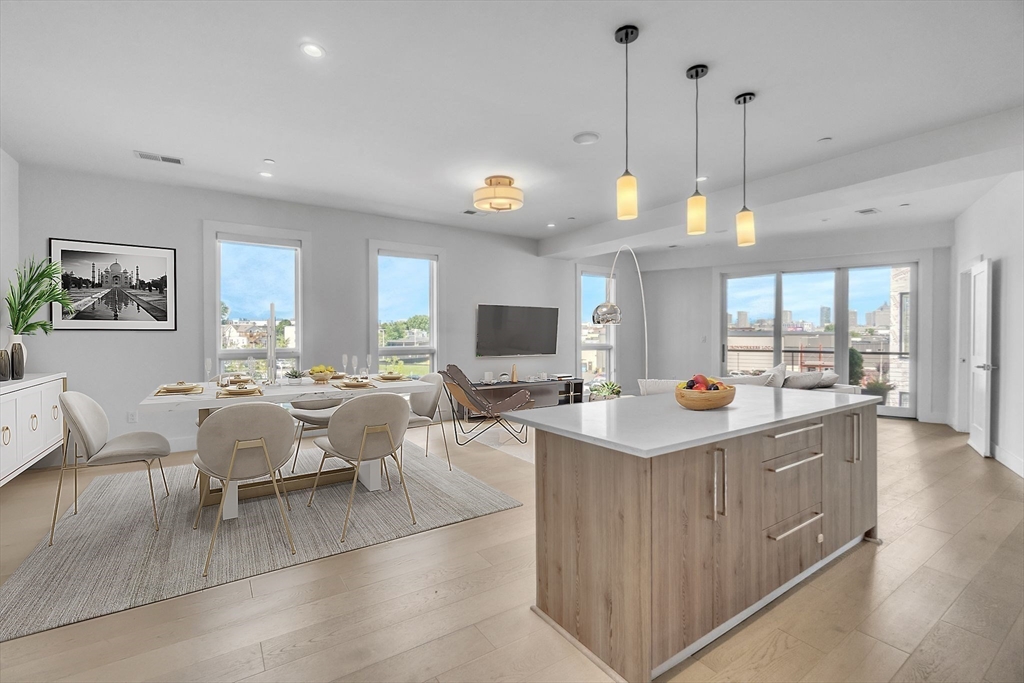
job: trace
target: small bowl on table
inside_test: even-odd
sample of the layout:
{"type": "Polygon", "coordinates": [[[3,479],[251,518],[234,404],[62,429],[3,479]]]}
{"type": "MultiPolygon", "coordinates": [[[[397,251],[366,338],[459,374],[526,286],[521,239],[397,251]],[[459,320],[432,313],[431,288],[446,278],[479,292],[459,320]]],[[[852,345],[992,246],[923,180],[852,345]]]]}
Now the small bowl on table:
{"type": "Polygon", "coordinates": [[[332,378],[334,374],[333,372],[321,372],[319,373],[309,373],[309,376],[313,379],[315,384],[328,384],[332,378]]]}
{"type": "Polygon", "coordinates": [[[675,390],[675,398],[678,404],[687,409],[699,411],[721,408],[730,404],[735,399],[735,386],[727,386],[723,389],[717,390],[691,390],[677,386],[675,390]]]}

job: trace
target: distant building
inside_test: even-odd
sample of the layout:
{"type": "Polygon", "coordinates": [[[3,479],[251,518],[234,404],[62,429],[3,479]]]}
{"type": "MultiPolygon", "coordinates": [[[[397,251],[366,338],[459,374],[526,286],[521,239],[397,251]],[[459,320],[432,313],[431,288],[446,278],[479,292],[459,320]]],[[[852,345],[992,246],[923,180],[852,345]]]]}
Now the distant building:
{"type": "Polygon", "coordinates": [[[831,324],[831,308],[827,306],[822,306],[820,309],[820,324],[823,328],[826,325],[831,324]]]}
{"type": "Polygon", "coordinates": [[[785,325],[791,324],[793,321],[792,311],[786,310],[782,310],[782,324],[785,325]]]}
{"type": "Polygon", "coordinates": [[[866,326],[876,328],[881,327],[888,328],[891,323],[891,307],[887,302],[874,311],[869,312],[865,314],[865,322],[866,326]]]}
{"type": "Polygon", "coordinates": [[[852,309],[848,311],[849,317],[849,326],[852,328],[858,326],[858,318],[857,311],[852,309]]]}
{"type": "Polygon", "coordinates": [[[733,326],[733,314],[731,313],[727,313],[727,321],[729,326],[733,326]]]}
{"type": "Polygon", "coordinates": [[[746,328],[750,327],[749,320],[748,312],[744,311],[737,311],[737,327],[742,328],[746,328]]]}

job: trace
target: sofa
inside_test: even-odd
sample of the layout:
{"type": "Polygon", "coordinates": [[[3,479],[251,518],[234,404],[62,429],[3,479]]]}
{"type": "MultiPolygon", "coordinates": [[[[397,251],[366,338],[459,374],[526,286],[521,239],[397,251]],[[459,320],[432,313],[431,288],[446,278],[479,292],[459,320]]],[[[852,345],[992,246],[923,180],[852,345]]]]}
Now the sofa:
{"type": "MultiPolygon", "coordinates": [[[[860,394],[861,386],[837,383],[838,375],[832,371],[788,373],[785,364],[781,364],[760,375],[750,375],[730,376],[721,378],[728,384],[744,384],[801,390],[827,391],[837,393],[860,394]]],[[[641,396],[660,393],[672,393],[680,380],[672,379],[638,379],[641,396]]]]}

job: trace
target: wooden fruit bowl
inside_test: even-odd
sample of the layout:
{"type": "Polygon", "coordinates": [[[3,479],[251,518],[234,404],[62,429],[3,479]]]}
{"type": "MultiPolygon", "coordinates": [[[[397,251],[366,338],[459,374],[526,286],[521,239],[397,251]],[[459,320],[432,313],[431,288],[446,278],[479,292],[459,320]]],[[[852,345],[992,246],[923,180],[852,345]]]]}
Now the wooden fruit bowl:
{"type": "Polygon", "coordinates": [[[692,390],[676,387],[675,392],[675,400],[684,408],[698,411],[716,409],[730,404],[735,399],[735,387],[727,385],[725,389],[714,391],[702,391],[692,390]]]}

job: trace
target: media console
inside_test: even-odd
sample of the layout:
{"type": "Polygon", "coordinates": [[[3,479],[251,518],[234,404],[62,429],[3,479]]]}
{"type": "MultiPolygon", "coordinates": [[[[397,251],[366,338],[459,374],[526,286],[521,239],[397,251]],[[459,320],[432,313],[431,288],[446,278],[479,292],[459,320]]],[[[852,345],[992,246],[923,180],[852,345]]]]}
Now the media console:
{"type": "MultiPolygon", "coordinates": [[[[574,378],[565,380],[550,380],[486,383],[474,383],[473,386],[479,391],[487,395],[489,400],[496,402],[508,397],[523,389],[529,391],[530,397],[535,403],[533,407],[537,408],[578,403],[583,402],[583,380],[574,378]]],[[[460,404],[456,407],[459,419],[471,419],[482,415],[470,411],[460,404]]]]}

